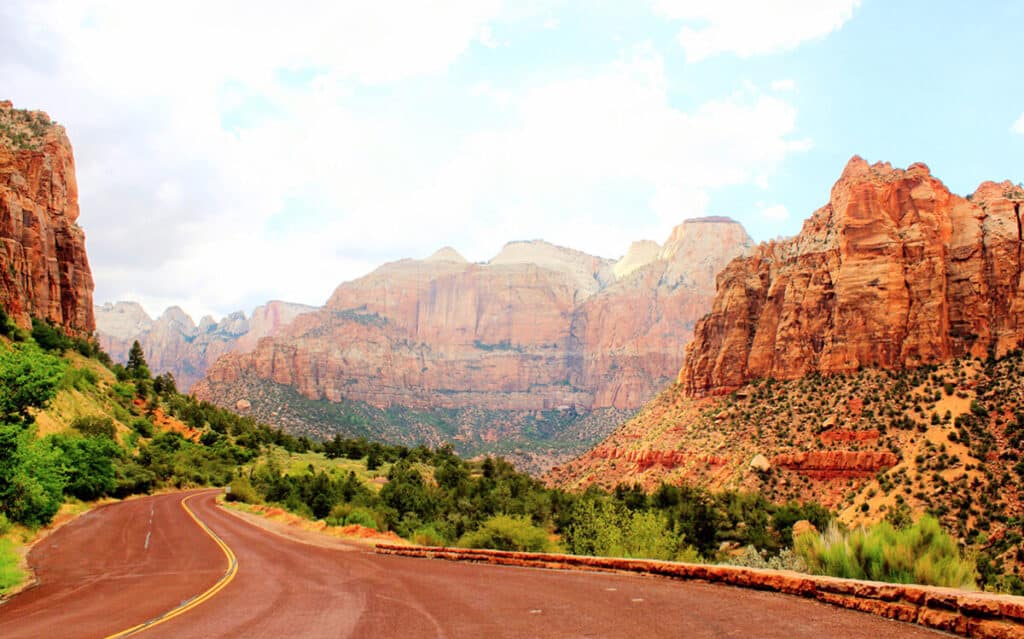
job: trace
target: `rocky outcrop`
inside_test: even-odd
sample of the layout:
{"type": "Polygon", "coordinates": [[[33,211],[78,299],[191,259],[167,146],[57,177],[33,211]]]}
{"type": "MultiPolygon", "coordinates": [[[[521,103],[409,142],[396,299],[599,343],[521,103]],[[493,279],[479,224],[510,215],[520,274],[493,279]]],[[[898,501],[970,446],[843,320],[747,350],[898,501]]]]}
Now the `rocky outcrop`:
{"type": "Polygon", "coordinates": [[[77,224],[79,208],[72,147],[63,128],[53,123],[47,114],[40,111],[15,110],[9,100],[0,103],[0,304],[21,327],[28,327],[32,317],[50,320],[70,333],[83,336],[91,334],[94,328],[92,302],[93,282],[85,249],[85,234],[77,224]]]}
{"type": "Polygon", "coordinates": [[[154,374],[169,372],[173,374],[180,389],[186,391],[203,376],[208,367],[221,356],[230,352],[248,352],[254,348],[260,338],[274,334],[302,313],[314,311],[315,307],[277,301],[255,308],[248,319],[243,312],[234,312],[218,322],[209,316],[202,318],[198,326],[180,307],[170,307],[154,321],[140,305],[134,302],[109,303],[95,307],[96,335],[102,348],[116,361],[124,362],[132,344],[136,339],[140,342],[150,368],[154,374]]]}
{"type": "MultiPolygon", "coordinates": [[[[465,432],[466,421],[483,420],[475,426],[483,433],[492,417],[481,411],[525,411],[545,413],[538,440],[595,410],[633,410],[675,377],[696,320],[710,309],[715,271],[750,248],[750,240],[738,222],[719,218],[688,220],[675,230],[665,248],[652,243],[636,245],[618,263],[540,241],[508,243],[490,262],[471,264],[447,247],[425,260],[403,260],[385,265],[365,277],[339,286],[321,311],[301,317],[274,338],[260,341],[252,353],[222,357],[194,389],[197,396],[230,407],[253,391],[253,377],[293,388],[310,400],[364,402],[378,408],[400,407],[421,410],[474,410],[473,415],[452,425],[452,431],[465,432]]],[[[289,420],[274,406],[282,424],[289,420]]],[[[268,412],[254,401],[253,411],[268,412]]]]}
{"type": "Polygon", "coordinates": [[[739,223],[691,219],[682,225],[656,259],[617,280],[612,261],[542,242],[511,242],[487,264],[470,264],[449,248],[425,260],[404,260],[383,266],[367,276],[339,286],[322,311],[302,317],[274,339],[261,341],[252,353],[221,359],[195,391],[201,396],[233,405],[228,386],[249,369],[265,380],[294,387],[309,399],[364,401],[379,407],[450,408],[475,407],[499,410],[589,410],[602,407],[635,408],[675,374],[695,320],[709,309],[715,269],[747,249],[751,243],[739,223]]]}
{"type": "Polygon", "coordinates": [[[953,194],[921,163],[902,170],[883,163],[871,165],[855,156],[831,191],[830,201],[806,220],[799,235],[789,240],[760,244],[748,257],[732,262],[718,277],[718,291],[711,314],[699,323],[678,380],[693,395],[726,393],[756,378],[796,379],[808,373],[846,373],[862,367],[906,368],[966,356],[1001,355],[1019,346],[1024,336],[1024,295],[1021,224],[1024,189],[1009,182],[984,184],[967,199],[953,194]]]}
{"type": "Polygon", "coordinates": [[[831,479],[870,476],[881,470],[894,467],[901,459],[890,451],[873,451],[825,450],[782,454],[774,456],[771,461],[773,466],[800,472],[805,475],[822,479],[831,479]]]}

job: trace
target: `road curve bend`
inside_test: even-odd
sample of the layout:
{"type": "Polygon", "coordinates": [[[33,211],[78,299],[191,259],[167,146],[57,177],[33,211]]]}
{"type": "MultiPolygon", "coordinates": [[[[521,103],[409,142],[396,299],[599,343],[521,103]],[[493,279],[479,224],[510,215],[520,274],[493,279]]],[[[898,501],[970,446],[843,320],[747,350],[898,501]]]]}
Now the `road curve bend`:
{"type": "MultiPolygon", "coordinates": [[[[132,635],[146,638],[279,637],[756,637],[815,638],[824,636],[874,639],[946,636],[927,629],[780,594],[633,575],[588,573],[491,566],[376,555],[356,547],[312,545],[274,534],[218,507],[213,492],[200,492],[186,502],[196,516],[237,558],[237,573],[201,604],[132,635]]],[[[106,637],[154,618],[217,586],[229,567],[223,549],[180,505],[188,494],[171,494],[130,501],[97,509],[55,532],[32,551],[29,558],[39,577],[40,584],[0,606],[0,637],[106,637]]]]}

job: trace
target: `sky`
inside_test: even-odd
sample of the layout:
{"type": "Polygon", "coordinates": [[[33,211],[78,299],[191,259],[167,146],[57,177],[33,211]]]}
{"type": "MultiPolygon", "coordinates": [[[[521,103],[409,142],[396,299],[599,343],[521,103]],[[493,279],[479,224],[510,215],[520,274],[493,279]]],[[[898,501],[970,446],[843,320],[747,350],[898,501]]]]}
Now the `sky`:
{"type": "Polygon", "coordinates": [[[84,0],[4,0],[0,5],[0,96],[19,108],[42,109],[65,126],[75,148],[81,210],[98,302],[139,300],[151,315],[177,304],[195,317],[247,310],[272,298],[321,305],[338,285],[393,259],[426,256],[448,244],[472,261],[486,261],[511,240],[540,239],[615,259],[635,240],[665,241],[672,227],[693,216],[728,215],[742,222],[756,241],[792,234],[822,204],[851,155],[905,166],[921,160],[956,193],[971,193],[983,179],[1024,181],[1024,54],[1014,25],[1024,24],[1024,3],[1014,0],[963,3],[955,0],[608,0],[534,2],[490,0],[331,2],[84,0]]]}

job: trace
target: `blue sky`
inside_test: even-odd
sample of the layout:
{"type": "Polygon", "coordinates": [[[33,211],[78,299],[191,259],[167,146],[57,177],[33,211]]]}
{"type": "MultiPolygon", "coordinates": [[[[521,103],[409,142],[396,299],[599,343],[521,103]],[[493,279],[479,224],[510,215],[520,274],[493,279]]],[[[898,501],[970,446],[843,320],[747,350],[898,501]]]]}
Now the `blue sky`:
{"type": "Polygon", "coordinates": [[[197,316],[250,308],[270,298],[321,304],[338,283],[362,275],[386,260],[423,256],[450,244],[471,260],[487,260],[509,240],[537,238],[615,258],[635,239],[665,240],[672,227],[688,217],[718,213],[739,219],[757,241],[796,233],[804,218],[826,201],[831,186],[852,154],[904,166],[921,160],[956,193],[970,193],[984,179],[1024,181],[1024,53],[1013,25],[1024,24],[1024,4],[1007,0],[974,3],[862,0],[679,0],[503,3],[498,0],[452,0],[448,2],[308,3],[301,12],[270,2],[129,3],[112,0],[13,0],[0,6],[0,86],[17,107],[44,109],[66,126],[76,148],[82,211],[98,302],[135,298],[153,314],[174,303],[197,316]]]}

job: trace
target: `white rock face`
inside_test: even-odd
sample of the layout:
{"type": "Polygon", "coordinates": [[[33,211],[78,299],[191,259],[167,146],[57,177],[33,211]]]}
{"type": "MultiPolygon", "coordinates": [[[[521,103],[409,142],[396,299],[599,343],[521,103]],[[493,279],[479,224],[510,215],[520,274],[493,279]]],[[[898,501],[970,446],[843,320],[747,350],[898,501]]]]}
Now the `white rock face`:
{"type": "Polygon", "coordinates": [[[424,260],[424,262],[451,262],[463,264],[468,263],[466,259],[452,247],[447,246],[440,249],[424,260]]]}
{"type": "Polygon", "coordinates": [[[658,259],[662,247],[656,242],[649,240],[640,240],[632,243],[627,252],[613,267],[613,272],[617,280],[621,280],[637,270],[658,259]]]}
{"type": "Polygon", "coordinates": [[[101,333],[122,339],[128,339],[146,332],[152,328],[154,322],[137,302],[121,301],[116,303],[107,303],[94,307],[97,331],[101,333]]]}
{"type": "Polygon", "coordinates": [[[612,260],[593,256],[576,250],[559,246],[540,240],[516,241],[507,243],[498,254],[487,263],[491,265],[533,264],[550,270],[568,275],[580,292],[582,299],[595,294],[614,279],[612,260]]]}

